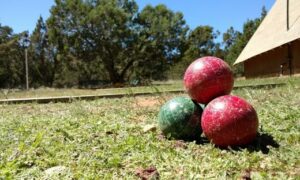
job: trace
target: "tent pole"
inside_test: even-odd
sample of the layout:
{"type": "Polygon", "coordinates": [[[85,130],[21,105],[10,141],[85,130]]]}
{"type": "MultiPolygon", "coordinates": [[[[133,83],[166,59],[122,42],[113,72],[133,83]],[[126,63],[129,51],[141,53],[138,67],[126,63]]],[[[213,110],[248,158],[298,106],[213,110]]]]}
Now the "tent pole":
{"type": "Polygon", "coordinates": [[[289,29],[289,0],[287,0],[287,6],[286,11],[287,9],[286,13],[287,17],[286,15],[287,25],[287,32],[289,29]]]}
{"type": "MultiPolygon", "coordinates": [[[[292,75],[292,54],[291,47],[291,43],[287,43],[288,59],[289,73],[291,77],[292,75]]],[[[287,0],[287,6],[286,11],[287,9],[286,13],[287,31],[289,30],[289,0],[287,0]]]]}

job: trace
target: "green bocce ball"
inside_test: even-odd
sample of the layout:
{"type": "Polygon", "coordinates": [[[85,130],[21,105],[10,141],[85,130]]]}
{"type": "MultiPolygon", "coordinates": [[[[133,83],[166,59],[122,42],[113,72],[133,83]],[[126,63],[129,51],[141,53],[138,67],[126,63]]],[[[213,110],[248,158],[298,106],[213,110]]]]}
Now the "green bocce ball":
{"type": "Polygon", "coordinates": [[[190,98],[184,97],[177,97],[170,100],[161,107],[160,111],[158,116],[159,126],[161,130],[166,137],[171,138],[187,140],[195,140],[199,139],[202,132],[201,125],[201,115],[203,110],[197,103],[193,102],[190,98]]]}

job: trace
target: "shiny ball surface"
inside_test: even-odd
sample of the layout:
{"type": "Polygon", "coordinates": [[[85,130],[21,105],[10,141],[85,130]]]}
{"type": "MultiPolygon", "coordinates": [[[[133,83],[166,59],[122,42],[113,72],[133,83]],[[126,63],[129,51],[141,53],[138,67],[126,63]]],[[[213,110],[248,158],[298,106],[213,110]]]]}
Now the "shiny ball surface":
{"type": "Polygon", "coordinates": [[[199,103],[203,104],[207,104],[216,97],[229,94],[232,90],[234,83],[234,79],[233,74],[228,64],[221,59],[211,56],[206,56],[208,57],[203,57],[196,60],[191,64],[189,66],[186,71],[184,75],[184,85],[187,92],[192,99],[199,103]]]}
{"type": "Polygon", "coordinates": [[[161,108],[158,116],[159,126],[164,135],[171,138],[180,139],[195,139],[199,138],[202,132],[200,124],[201,124],[200,120],[201,120],[202,109],[197,103],[193,102],[190,98],[184,97],[177,97],[170,100],[164,104],[161,108]]]}
{"type": "Polygon", "coordinates": [[[204,110],[202,115],[201,124],[204,133],[207,138],[213,143],[221,147],[246,145],[255,139],[257,132],[259,122],[256,111],[248,102],[241,98],[236,96],[230,95],[226,95],[217,98],[210,102],[204,110]]]}

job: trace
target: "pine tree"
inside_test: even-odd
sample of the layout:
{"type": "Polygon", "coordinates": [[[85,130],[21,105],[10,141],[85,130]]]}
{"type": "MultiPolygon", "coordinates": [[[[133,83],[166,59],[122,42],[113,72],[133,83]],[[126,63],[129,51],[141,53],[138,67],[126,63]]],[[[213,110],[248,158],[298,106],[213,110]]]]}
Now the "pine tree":
{"type": "Polygon", "coordinates": [[[30,58],[31,59],[30,64],[31,75],[32,85],[37,86],[37,87],[42,85],[45,86],[51,86],[52,84],[52,76],[54,69],[54,63],[53,58],[51,54],[52,49],[51,48],[48,41],[48,31],[45,23],[42,17],[40,16],[38,20],[35,28],[30,38],[31,40],[31,44],[29,52],[30,58]]]}

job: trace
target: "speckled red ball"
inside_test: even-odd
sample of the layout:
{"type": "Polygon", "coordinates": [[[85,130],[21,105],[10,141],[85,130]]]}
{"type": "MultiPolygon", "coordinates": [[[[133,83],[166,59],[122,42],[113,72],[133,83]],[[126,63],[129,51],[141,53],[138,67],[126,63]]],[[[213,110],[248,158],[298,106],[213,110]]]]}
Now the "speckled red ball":
{"type": "Polygon", "coordinates": [[[257,133],[258,125],[259,124],[257,114],[255,110],[248,102],[243,99],[236,96],[230,95],[226,95],[217,98],[210,102],[204,110],[201,120],[201,125],[204,133],[208,139],[218,146],[222,147],[246,145],[255,139],[257,133]]]}
{"type": "Polygon", "coordinates": [[[219,96],[230,94],[233,87],[234,81],[233,74],[228,64],[221,59],[216,57],[208,56],[206,57],[200,58],[194,61],[187,69],[184,75],[184,85],[187,92],[191,98],[199,103],[206,104],[215,98],[219,96]]]}

